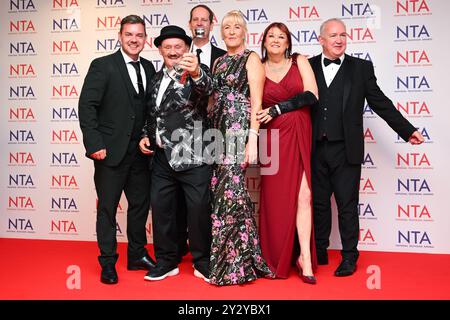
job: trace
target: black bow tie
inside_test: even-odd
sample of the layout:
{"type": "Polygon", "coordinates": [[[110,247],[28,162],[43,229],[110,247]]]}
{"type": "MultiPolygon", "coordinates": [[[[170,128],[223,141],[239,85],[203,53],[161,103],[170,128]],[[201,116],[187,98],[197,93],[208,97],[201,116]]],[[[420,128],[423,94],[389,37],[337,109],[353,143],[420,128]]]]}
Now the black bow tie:
{"type": "Polygon", "coordinates": [[[339,65],[341,64],[341,60],[339,59],[331,60],[327,58],[324,58],[324,65],[327,66],[331,64],[331,63],[335,63],[335,64],[339,65]]]}

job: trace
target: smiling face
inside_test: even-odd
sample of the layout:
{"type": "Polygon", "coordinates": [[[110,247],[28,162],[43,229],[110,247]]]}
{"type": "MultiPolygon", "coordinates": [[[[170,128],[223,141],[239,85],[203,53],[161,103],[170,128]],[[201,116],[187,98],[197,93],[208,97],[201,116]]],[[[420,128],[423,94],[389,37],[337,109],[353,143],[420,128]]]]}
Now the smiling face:
{"type": "Polygon", "coordinates": [[[245,21],[243,22],[239,19],[233,16],[230,16],[223,19],[221,28],[222,36],[228,51],[239,51],[244,49],[245,47],[246,32],[245,21]]]}
{"type": "Polygon", "coordinates": [[[323,27],[323,29],[319,37],[319,42],[322,46],[324,55],[332,59],[336,59],[340,57],[345,53],[346,47],[347,35],[345,26],[342,22],[338,21],[328,21],[323,27]]]}
{"type": "Polygon", "coordinates": [[[210,21],[210,13],[206,9],[202,7],[197,7],[199,8],[195,8],[192,12],[192,17],[190,21],[189,22],[189,27],[191,31],[193,36],[195,37],[195,29],[198,28],[203,28],[205,31],[205,38],[208,39],[213,28],[213,25],[210,21]]]}
{"type": "Polygon", "coordinates": [[[131,59],[136,60],[138,59],[140,52],[144,49],[146,37],[145,27],[140,23],[128,23],[123,25],[122,31],[118,33],[119,40],[121,44],[122,49],[131,59]]]}
{"type": "Polygon", "coordinates": [[[173,66],[179,62],[185,52],[188,52],[189,48],[185,41],[181,39],[177,38],[169,38],[164,40],[163,40],[161,44],[158,48],[160,53],[163,58],[165,66],[169,69],[173,68],[173,66]]]}
{"type": "Polygon", "coordinates": [[[267,34],[264,41],[264,46],[266,50],[269,55],[278,55],[282,54],[284,55],[286,50],[288,49],[290,45],[288,35],[278,27],[273,27],[268,30],[267,34]]]}

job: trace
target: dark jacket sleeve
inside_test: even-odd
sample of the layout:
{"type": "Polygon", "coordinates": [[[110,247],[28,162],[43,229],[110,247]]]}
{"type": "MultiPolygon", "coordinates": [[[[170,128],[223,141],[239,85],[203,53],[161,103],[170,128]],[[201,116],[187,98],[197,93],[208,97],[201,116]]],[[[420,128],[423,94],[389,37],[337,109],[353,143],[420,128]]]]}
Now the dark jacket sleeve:
{"type": "Polygon", "coordinates": [[[105,72],[101,66],[101,61],[97,59],[91,63],[82,88],[79,100],[78,108],[80,125],[83,135],[83,141],[86,151],[87,156],[106,147],[101,134],[98,130],[98,122],[97,111],[101,104],[107,85],[107,80],[105,72]]]}
{"type": "Polygon", "coordinates": [[[146,106],[145,119],[144,127],[142,128],[141,137],[142,138],[146,137],[150,137],[152,122],[154,120],[154,116],[152,113],[152,106],[149,104],[151,99],[151,91],[150,89],[153,85],[154,77],[156,73],[155,69],[153,65],[150,61],[146,60],[145,60],[148,67],[148,70],[146,70],[147,84],[147,93],[145,101],[146,101],[145,106],[146,106]]]}
{"type": "Polygon", "coordinates": [[[212,92],[213,88],[212,77],[208,67],[204,64],[200,64],[201,71],[200,71],[202,74],[200,78],[196,81],[192,80],[192,84],[194,92],[198,95],[201,96],[209,96],[212,92]]]}
{"type": "Polygon", "coordinates": [[[150,117],[147,113],[145,123],[142,130],[141,135],[141,139],[145,137],[149,137],[150,125],[151,118],[150,117]]]}
{"type": "Polygon", "coordinates": [[[403,140],[408,141],[409,138],[416,129],[395,107],[391,100],[387,97],[385,95],[379,87],[377,81],[374,71],[373,64],[366,60],[364,63],[365,90],[366,90],[365,96],[369,105],[375,113],[387,122],[387,123],[403,140]]]}

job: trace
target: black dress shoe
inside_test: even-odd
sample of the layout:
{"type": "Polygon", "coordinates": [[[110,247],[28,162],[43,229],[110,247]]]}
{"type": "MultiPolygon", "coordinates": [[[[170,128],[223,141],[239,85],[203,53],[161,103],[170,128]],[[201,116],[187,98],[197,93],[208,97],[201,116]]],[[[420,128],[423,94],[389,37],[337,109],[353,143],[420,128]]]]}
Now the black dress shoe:
{"type": "Polygon", "coordinates": [[[102,268],[101,275],[101,282],[105,284],[115,284],[118,282],[118,278],[116,270],[114,265],[110,264],[108,264],[102,268]]]}
{"type": "Polygon", "coordinates": [[[356,270],[356,262],[351,261],[346,259],[343,259],[335,272],[335,276],[340,277],[349,276],[353,274],[356,270]]]}
{"type": "Polygon", "coordinates": [[[135,260],[129,260],[127,265],[127,269],[130,270],[149,270],[156,267],[156,263],[147,253],[145,256],[139,259],[135,260]]]}

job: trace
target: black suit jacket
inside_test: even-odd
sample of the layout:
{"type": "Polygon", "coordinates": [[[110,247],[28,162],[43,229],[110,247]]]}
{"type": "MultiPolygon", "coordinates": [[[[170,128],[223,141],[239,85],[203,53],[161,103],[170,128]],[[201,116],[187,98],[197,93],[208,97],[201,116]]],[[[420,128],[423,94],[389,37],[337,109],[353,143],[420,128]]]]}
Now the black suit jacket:
{"type": "MultiPolygon", "coordinates": [[[[364,156],[364,136],[363,121],[364,101],[366,99],[372,110],[388,123],[389,126],[401,136],[406,142],[416,129],[395,107],[391,100],[382,92],[377,83],[372,62],[346,55],[342,67],[344,74],[343,111],[343,121],[345,146],[347,159],[349,163],[356,164],[362,164],[364,156]]],[[[321,61],[321,54],[309,59],[312,68],[319,83],[320,78],[325,82],[321,61]]],[[[311,113],[313,128],[313,137],[317,136],[319,128],[318,116],[321,114],[319,108],[312,108],[311,113]]],[[[319,103],[323,93],[319,91],[319,103]]],[[[313,150],[315,146],[315,138],[313,144],[313,150]]]]}
{"type": "MultiPolygon", "coordinates": [[[[120,50],[112,54],[93,60],[90,66],[83,85],[78,105],[80,126],[83,134],[83,140],[87,158],[91,154],[105,148],[108,156],[101,162],[108,166],[114,166],[119,164],[125,155],[130,141],[136,115],[133,100],[138,94],[134,88],[128,73],[126,65],[120,50]]],[[[145,71],[147,86],[147,96],[149,86],[155,70],[151,62],[141,57],[140,61],[145,71]]]]}
{"type": "Polygon", "coordinates": [[[217,58],[218,58],[227,53],[226,51],[211,44],[212,49],[211,54],[210,69],[212,69],[217,58]]]}
{"type": "Polygon", "coordinates": [[[203,164],[203,159],[192,156],[195,152],[194,147],[200,144],[202,155],[204,150],[203,141],[203,133],[206,129],[206,106],[203,99],[212,93],[212,79],[208,68],[205,64],[200,64],[203,74],[197,82],[193,81],[189,75],[184,85],[172,80],[164,93],[159,107],[157,107],[156,102],[159,90],[164,74],[164,67],[158,72],[152,80],[149,87],[149,99],[147,109],[147,116],[146,123],[143,130],[143,135],[149,137],[151,146],[154,149],[156,145],[156,128],[158,128],[164,150],[168,161],[171,167],[176,171],[182,171],[190,168],[197,167],[203,164]],[[193,161],[190,163],[183,162],[172,155],[179,155],[181,151],[193,161]],[[202,129],[199,133],[196,129],[196,125],[202,125],[202,129]],[[175,140],[171,139],[175,136],[175,140]]]}

